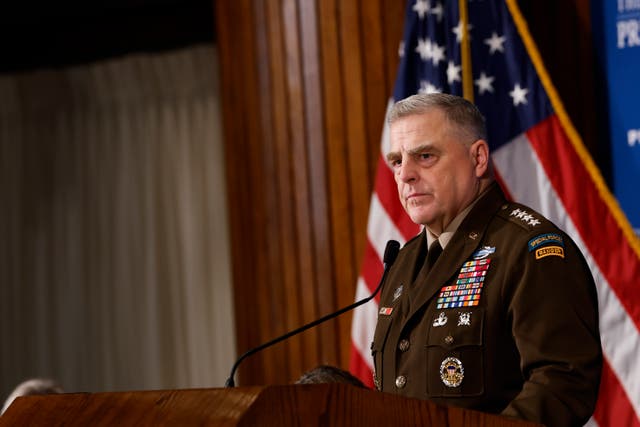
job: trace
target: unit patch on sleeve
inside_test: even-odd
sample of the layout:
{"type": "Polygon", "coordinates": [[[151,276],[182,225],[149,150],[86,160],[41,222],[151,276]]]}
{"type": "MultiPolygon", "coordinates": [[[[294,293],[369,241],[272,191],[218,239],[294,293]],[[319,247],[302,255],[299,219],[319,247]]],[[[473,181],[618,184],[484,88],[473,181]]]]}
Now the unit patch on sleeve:
{"type": "Polygon", "coordinates": [[[535,253],[536,259],[540,259],[549,256],[556,256],[564,258],[564,249],[559,246],[546,246],[536,250],[535,253]]]}
{"type": "Polygon", "coordinates": [[[490,265],[491,259],[486,258],[484,259],[474,260],[465,262],[460,270],[455,283],[441,288],[436,301],[436,309],[443,309],[475,306],[479,305],[480,298],[486,274],[490,265]]]}
{"type": "Polygon", "coordinates": [[[549,244],[553,244],[558,245],[564,247],[563,237],[558,234],[554,233],[545,233],[547,234],[542,234],[535,237],[528,242],[528,248],[530,252],[538,248],[549,244]]]}

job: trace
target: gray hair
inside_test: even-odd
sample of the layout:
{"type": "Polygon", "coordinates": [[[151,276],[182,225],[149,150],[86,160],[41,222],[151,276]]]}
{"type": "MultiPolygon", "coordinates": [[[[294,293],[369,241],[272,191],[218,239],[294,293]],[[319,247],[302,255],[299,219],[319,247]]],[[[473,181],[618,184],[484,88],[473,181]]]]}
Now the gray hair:
{"type": "Polygon", "coordinates": [[[387,116],[387,121],[390,125],[397,120],[407,116],[423,114],[434,108],[442,111],[449,123],[454,125],[453,129],[468,137],[470,141],[460,141],[466,144],[470,144],[479,139],[487,140],[485,120],[483,116],[475,105],[461,97],[442,93],[432,93],[430,94],[416,94],[395,103],[390,110],[387,116]]]}

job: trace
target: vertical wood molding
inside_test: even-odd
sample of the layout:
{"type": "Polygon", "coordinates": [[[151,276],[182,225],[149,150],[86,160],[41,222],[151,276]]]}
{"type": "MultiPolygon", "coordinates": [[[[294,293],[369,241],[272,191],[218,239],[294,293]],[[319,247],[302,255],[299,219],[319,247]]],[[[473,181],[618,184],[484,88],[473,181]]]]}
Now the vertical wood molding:
{"type": "MultiPolygon", "coordinates": [[[[236,315],[238,354],[287,331],[353,302],[366,235],[367,217],[384,115],[398,58],[396,49],[400,40],[404,3],[393,0],[358,1],[320,0],[241,0],[215,2],[223,94],[223,110],[236,315]]],[[[305,371],[323,362],[348,368],[351,316],[345,315],[247,359],[239,368],[239,384],[272,384],[293,382],[305,371]]]]}

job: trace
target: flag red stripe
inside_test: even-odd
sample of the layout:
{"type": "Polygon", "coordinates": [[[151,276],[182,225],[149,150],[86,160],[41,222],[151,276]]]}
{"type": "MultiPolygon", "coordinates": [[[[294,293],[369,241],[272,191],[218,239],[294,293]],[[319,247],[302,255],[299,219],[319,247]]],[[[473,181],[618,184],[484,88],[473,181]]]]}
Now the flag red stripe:
{"type": "Polygon", "coordinates": [[[513,198],[505,181],[497,169],[494,168],[494,172],[495,178],[499,185],[503,191],[507,199],[511,201],[513,200],[513,198]]]}
{"type": "Polygon", "coordinates": [[[594,182],[571,144],[557,116],[553,115],[529,130],[527,136],[536,152],[546,173],[582,238],[606,279],[636,326],[640,329],[640,289],[637,285],[637,279],[640,275],[640,261],[608,207],[599,194],[594,182]],[[611,256],[611,248],[616,248],[616,256],[611,256]]]}
{"type": "Polygon", "coordinates": [[[382,275],[383,271],[382,261],[379,257],[377,252],[373,246],[370,239],[367,239],[367,243],[365,247],[364,259],[363,259],[361,275],[370,293],[374,291],[379,279],[382,275]]]}
{"type": "Polygon", "coordinates": [[[372,388],[374,386],[373,382],[372,373],[367,364],[362,357],[362,354],[358,350],[352,342],[351,353],[351,357],[349,369],[352,374],[360,379],[367,387],[372,388]]]}
{"type": "Polygon", "coordinates": [[[606,359],[603,364],[603,369],[599,391],[599,398],[593,415],[600,427],[615,427],[619,426],[636,427],[640,427],[640,421],[631,405],[628,397],[606,359]]]}

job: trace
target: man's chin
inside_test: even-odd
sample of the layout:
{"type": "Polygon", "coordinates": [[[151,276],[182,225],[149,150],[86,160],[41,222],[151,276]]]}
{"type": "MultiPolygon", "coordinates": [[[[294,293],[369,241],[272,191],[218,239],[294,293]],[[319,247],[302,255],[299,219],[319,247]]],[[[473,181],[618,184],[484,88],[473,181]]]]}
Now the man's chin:
{"type": "Polygon", "coordinates": [[[409,216],[412,221],[413,222],[420,225],[427,225],[433,222],[434,220],[433,216],[427,214],[423,212],[411,212],[410,211],[409,216]]]}

